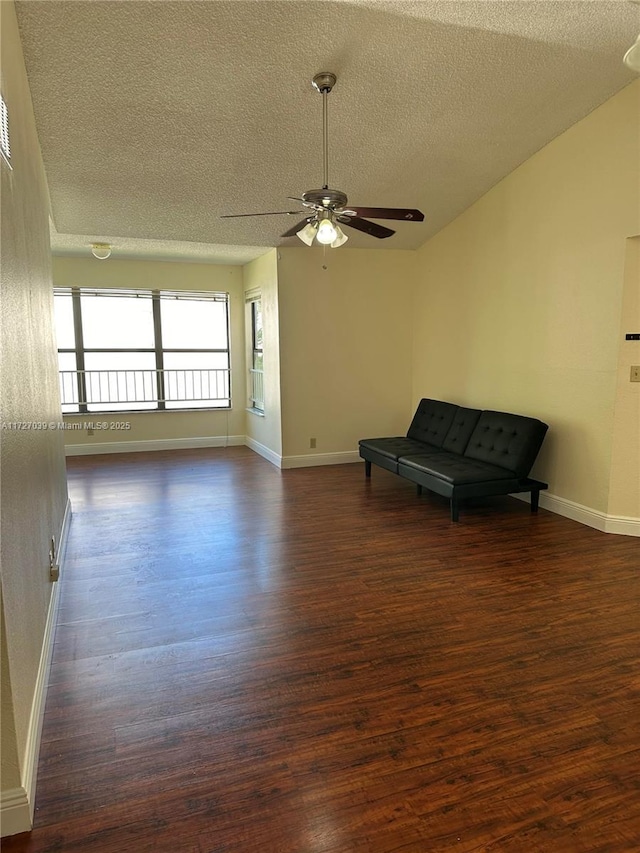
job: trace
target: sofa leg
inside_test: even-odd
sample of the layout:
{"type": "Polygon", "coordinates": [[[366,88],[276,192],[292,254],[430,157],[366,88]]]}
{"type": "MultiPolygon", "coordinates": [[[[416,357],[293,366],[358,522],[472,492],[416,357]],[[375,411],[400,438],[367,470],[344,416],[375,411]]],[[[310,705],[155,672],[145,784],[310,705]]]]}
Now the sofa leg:
{"type": "Polygon", "coordinates": [[[539,505],[539,500],[540,490],[531,490],[531,500],[530,504],[531,508],[531,513],[537,513],[539,505]]]}
{"type": "Polygon", "coordinates": [[[457,501],[452,497],[450,502],[451,514],[451,521],[456,523],[459,519],[459,509],[457,501]]]}
{"type": "Polygon", "coordinates": [[[371,461],[367,460],[365,460],[365,476],[368,478],[372,477],[371,476],[371,461]]]}
{"type": "Polygon", "coordinates": [[[421,485],[419,484],[418,483],[416,487],[417,495],[422,495],[423,489],[421,485]]]}

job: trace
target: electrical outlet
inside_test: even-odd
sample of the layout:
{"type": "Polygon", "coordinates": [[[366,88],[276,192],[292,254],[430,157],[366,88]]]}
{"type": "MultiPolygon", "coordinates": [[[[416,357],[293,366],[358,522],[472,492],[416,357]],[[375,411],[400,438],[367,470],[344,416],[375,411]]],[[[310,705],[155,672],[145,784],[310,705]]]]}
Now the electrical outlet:
{"type": "Polygon", "coordinates": [[[315,449],[316,447],[316,439],[317,438],[314,437],[310,438],[309,445],[310,449],[315,449]]]}
{"type": "Polygon", "coordinates": [[[640,382],[640,365],[632,365],[630,369],[630,382],[640,382]]]}

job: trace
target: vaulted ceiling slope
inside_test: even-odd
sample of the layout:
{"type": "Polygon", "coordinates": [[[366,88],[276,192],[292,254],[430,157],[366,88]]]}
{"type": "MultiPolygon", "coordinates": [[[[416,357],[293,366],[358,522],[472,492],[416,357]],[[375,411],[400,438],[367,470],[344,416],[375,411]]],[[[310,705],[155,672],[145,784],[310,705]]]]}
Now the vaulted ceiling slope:
{"type": "Polygon", "coordinates": [[[287,198],[322,185],[322,100],[310,84],[315,73],[329,69],[339,78],[329,98],[329,182],[355,205],[421,208],[425,223],[397,223],[397,234],[383,241],[350,230],[348,247],[417,248],[532,154],[634,79],[621,58],[640,31],[640,7],[630,2],[472,2],[384,2],[368,0],[249,0],[164,0],[113,2],[98,0],[27,0],[15,3],[52,205],[54,250],[63,253],[84,252],[94,238],[114,243],[114,256],[183,257],[222,262],[242,263],[277,245],[301,245],[296,237],[280,238],[296,221],[286,215],[222,220],[221,214],[296,209],[287,198]]]}

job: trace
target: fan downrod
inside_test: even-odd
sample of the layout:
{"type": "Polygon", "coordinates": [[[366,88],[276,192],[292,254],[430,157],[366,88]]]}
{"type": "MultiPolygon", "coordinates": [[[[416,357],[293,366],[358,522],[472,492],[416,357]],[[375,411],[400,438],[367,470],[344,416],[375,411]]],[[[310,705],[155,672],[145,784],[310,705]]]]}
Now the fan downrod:
{"type": "Polygon", "coordinates": [[[312,84],[317,91],[322,94],[326,94],[330,93],[337,80],[336,75],[330,72],[321,72],[313,77],[312,84]]]}

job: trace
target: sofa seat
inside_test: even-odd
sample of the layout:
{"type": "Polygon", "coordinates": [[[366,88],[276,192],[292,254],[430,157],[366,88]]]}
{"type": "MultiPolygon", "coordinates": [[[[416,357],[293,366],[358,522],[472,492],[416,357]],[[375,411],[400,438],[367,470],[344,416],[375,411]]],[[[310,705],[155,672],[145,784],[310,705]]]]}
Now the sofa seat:
{"type": "MultiPolygon", "coordinates": [[[[400,457],[419,454],[428,455],[430,451],[430,446],[421,441],[406,437],[398,437],[374,438],[362,440],[359,445],[364,448],[369,459],[380,467],[398,474],[398,461],[400,457]]],[[[435,447],[431,451],[436,454],[442,451],[435,447]]]]}
{"type": "MultiPolygon", "coordinates": [[[[361,445],[381,455],[397,460],[402,456],[408,456],[425,453],[425,443],[402,436],[400,437],[378,438],[366,439],[361,442],[361,445]]],[[[434,448],[434,452],[439,452],[437,448],[434,448]]]]}
{"type": "Polygon", "coordinates": [[[514,472],[485,462],[469,459],[455,454],[437,450],[435,454],[425,454],[404,456],[399,459],[399,465],[406,469],[405,476],[410,476],[412,471],[418,471],[440,479],[453,485],[502,480],[514,480],[514,472]]]}

